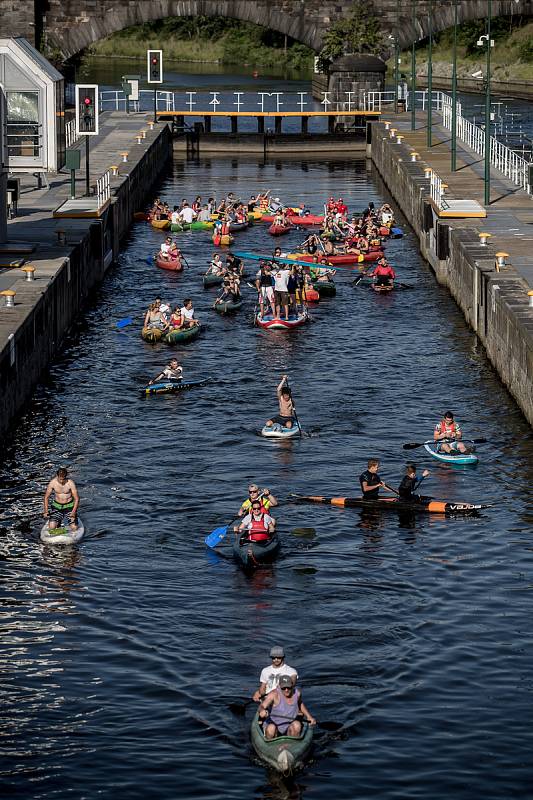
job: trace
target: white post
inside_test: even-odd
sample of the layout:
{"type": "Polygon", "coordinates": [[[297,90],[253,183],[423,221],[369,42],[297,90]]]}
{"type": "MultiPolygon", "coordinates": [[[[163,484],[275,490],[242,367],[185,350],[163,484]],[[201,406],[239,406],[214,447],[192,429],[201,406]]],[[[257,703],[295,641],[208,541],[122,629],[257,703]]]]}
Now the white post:
{"type": "Polygon", "coordinates": [[[189,96],[187,102],[187,103],[189,107],[189,111],[192,112],[193,110],[193,106],[196,105],[196,101],[192,98],[194,98],[196,94],[196,92],[189,91],[185,93],[189,96]]]}
{"type": "Polygon", "coordinates": [[[280,111],[280,106],[283,105],[283,101],[280,101],[280,97],[284,94],[281,92],[274,92],[270,94],[272,95],[270,96],[275,96],[276,100],[276,112],[279,113],[280,111]]]}
{"type": "Polygon", "coordinates": [[[267,97],[271,97],[270,93],[264,92],[259,92],[260,100],[258,103],[259,107],[260,105],[260,110],[263,114],[265,112],[264,103],[264,98],[267,97]]]}
{"type": "Polygon", "coordinates": [[[323,92],[324,98],[321,102],[321,103],[324,107],[324,111],[328,111],[328,107],[331,103],[330,99],[329,101],[329,97],[330,91],[325,91],[327,92],[323,92]]]}
{"type": "Polygon", "coordinates": [[[241,92],[235,92],[233,93],[236,98],[237,98],[233,103],[233,105],[237,106],[237,112],[240,112],[241,105],[243,105],[242,101],[241,100],[241,96],[245,93],[241,92]]]}
{"type": "Polygon", "coordinates": [[[212,95],[212,100],[208,104],[213,106],[213,111],[217,111],[217,106],[221,103],[218,99],[218,94],[219,96],[220,92],[213,92],[209,93],[212,95]]]}
{"type": "Polygon", "coordinates": [[[300,111],[303,115],[304,110],[304,106],[308,104],[306,100],[303,99],[308,96],[306,92],[299,92],[300,99],[299,99],[298,103],[300,110],[300,111]]]}
{"type": "Polygon", "coordinates": [[[347,111],[350,112],[352,109],[352,97],[355,93],[356,92],[349,91],[344,93],[348,96],[348,101],[347,105],[348,105],[347,111]]]}

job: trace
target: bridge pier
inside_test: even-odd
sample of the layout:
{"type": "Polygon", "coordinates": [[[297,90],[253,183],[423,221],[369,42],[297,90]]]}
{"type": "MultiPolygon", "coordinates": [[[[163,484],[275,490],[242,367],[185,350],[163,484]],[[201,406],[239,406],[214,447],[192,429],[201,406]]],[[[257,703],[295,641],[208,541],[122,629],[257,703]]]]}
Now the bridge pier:
{"type": "Polygon", "coordinates": [[[329,82],[330,102],[337,104],[337,108],[345,110],[364,109],[364,94],[368,91],[384,91],[386,64],[376,56],[364,54],[345,55],[331,63],[329,70],[329,82]]]}

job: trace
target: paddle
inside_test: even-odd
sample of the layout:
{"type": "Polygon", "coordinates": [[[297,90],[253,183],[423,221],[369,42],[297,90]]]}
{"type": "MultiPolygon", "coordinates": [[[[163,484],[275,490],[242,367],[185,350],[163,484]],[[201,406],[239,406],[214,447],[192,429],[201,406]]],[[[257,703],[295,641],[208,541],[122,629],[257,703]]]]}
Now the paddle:
{"type": "MultiPolygon", "coordinates": [[[[427,443],[431,443],[431,440],[427,440],[426,442],[416,443],[412,443],[414,442],[404,444],[402,447],[407,450],[416,449],[423,446],[427,443]]],[[[475,444],[480,444],[488,442],[486,438],[479,438],[477,439],[468,439],[464,440],[475,444]]],[[[455,441],[455,440],[446,439],[438,441],[443,442],[455,441]]]]}
{"type": "Polygon", "coordinates": [[[117,321],[116,326],[119,330],[133,323],[134,320],[130,317],[117,321]]]}
{"type": "Polygon", "coordinates": [[[218,527],[205,537],[204,541],[207,546],[214,549],[226,536],[228,531],[232,526],[239,518],[233,518],[231,522],[225,526],[218,527]]]}
{"type": "MultiPolygon", "coordinates": [[[[293,402],[293,411],[296,422],[298,424],[299,430],[299,437],[301,440],[302,436],[302,429],[300,424],[299,421],[297,413],[293,402]]],[[[291,386],[290,388],[289,382],[287,377],[285,383],[286,384],[291,400],[293,400],[291,386]]]]}

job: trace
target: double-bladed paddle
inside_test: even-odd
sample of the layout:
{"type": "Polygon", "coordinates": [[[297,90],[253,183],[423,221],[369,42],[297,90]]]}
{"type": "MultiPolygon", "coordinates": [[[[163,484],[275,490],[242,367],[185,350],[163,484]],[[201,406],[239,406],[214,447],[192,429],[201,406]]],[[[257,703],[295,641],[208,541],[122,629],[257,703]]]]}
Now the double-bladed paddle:
{"type": "Polygon", "coordinates": [[[231,527],[238,518],[234,518],[230,523],[225,526],[219,527],[215,529],[209,534],[206,536],[204,541],[207,546],[213,549],[221,542],[224,540],[230,527],[231,527]]]}
{"type": "MultiPolygon", "coordinates": [[[[416,449],[425,445],[426,444],[431,442],[431,440],[426,440],[425,442],[417,443],[407,443],[403,445],[403,449],[409,450],[412,449],[416,449]]],[[[472,444],[480,444],[488,442],[486,438],[478,438],[476,439],[467,439],[463,441],[474,443],[472,444]]],[[[452,439],[442,439],[438,442],[444,442],[457,441],[452,439]]]]}

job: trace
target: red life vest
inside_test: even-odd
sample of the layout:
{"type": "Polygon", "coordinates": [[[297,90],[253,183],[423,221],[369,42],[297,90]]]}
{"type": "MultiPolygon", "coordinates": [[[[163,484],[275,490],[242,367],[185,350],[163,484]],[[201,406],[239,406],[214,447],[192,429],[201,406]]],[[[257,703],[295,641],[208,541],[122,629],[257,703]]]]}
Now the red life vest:
{"type": "Polygon", "coordinates": [[[224,235],[228,235],[230,231],[229,227],[229,223],[225,220],[222,224],[221,229],[221,235],[224,236],[224,235]]]}
{"type": "Polygon", "coordinates": [[[450,424],[446,423],[445,419],[440,420],[440,434],[447,432],[450,436],[455,437],[457,428],[455,421],[450,424]]]}
{"type": "Polygon", "coordinates": [[[249,530],[249,539],[252,541],[263,541],[269,539],[268,526],[265,522],[265,514],[261,512],[261,516],[259,520],[255,519],[253,513],[250,512],[252,516],[251,521],[251,527],[249,530]]]}

